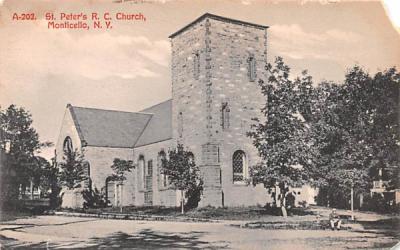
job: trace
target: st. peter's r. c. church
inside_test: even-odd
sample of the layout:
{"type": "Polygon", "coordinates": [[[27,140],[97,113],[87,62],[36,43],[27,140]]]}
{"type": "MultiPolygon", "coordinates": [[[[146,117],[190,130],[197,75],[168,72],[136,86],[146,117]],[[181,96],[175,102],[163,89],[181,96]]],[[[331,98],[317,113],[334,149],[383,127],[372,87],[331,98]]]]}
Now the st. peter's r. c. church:
{"type": "MultiPolygon", "coordinates": [[[[199,166],[204,183],[200,206],[237,206],[264,205],[272,200],[267,190],[261,185],[255,187],[246,184],[245,180],[249,175],[249,167],[257,163],[259,158],[257,149],[253,146],[250,138],[246,136],[254,117],[262,118],[260,109],[266,101],[258,85],[259,80],[266,80],[265,66],[267,62],[267,26],[255,24],[214,15],[206,13],[170,36],[172,51],[172,99],[163,102],[137,112],[128,112],[79,107],[68,104],[65,113],[56,148],[56,162],[62,161],[64,150],[75,150],[82,151],[87,162],[87,173],[91,180],[84,185],[103,191],[111,205],[160,206],[178,206],[180,201],[179,193],[170,187],[167,176],[160,173],[161,158],[168,156],[168,149],[175,148],[178,142],[194,154],[195,163],[199,166]],[[127,175],[127,179],[122,186],[108,178],[112,173],[111,166],[115,157],[134,161],[135,169],[127,175]]],[[[83,206],[80,191],[64,191],[63,206],[76,207],[83,206]]],[[[296,189],[296,201],[313,202],[314,191],[307,187],[296,189]]]]}

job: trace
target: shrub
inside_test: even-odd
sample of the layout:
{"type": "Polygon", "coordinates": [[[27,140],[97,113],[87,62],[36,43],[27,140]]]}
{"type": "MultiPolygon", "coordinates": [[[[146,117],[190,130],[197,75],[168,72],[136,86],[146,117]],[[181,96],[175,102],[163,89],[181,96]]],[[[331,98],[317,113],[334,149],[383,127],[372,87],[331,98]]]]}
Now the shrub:
{"type": "Polygon", "coordinates": [[[396,205],[390,204],[394,202],[393,201],[391,196],[382,194],[374,193],[372,197],[369,195],[364,198],[364,203],[362,207],[362,210],[375,211],[373,212],[383,213],[398,212],[399,206],[399,204],[396,205]]]}
{"type": "Polygon", "coordinates": [[[90,189],[86,189],[83,191],[82,192],[83,197],[85,201],[83,205],[84,209],[93,208],[102,208],[106,207],[106,203],[104,195],[99,192],[97,188],[93,189],[95,190],[90,189]]]}
{"type": "Polygon", "coordinates": [[[187,201],[185,205],[185,209],[192,209],[198,207],[198,203],[200,202],[202,193],[203,191],[203,181],[200,179],[199,183],[190,187],[185,194],[187,201]]]}

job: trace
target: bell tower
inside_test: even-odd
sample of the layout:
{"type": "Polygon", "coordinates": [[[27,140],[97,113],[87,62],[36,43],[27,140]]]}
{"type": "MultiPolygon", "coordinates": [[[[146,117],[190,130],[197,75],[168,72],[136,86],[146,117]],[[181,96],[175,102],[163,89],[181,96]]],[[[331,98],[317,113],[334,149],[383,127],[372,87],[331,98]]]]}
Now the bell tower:
{"type": "Polygon", "coordinates": [[[172,47],[172,61],[173,137],[177,142],[182,144],[194,153],[196,163],[200,168],[204,184],[203,196],[200,202],[200,206],[222,206],[234,199],[232,190],[240,191],[243,185],[234,185],[232,165],[232,156],[235,150],[239,149],[250,155],[257,155],[246,133],[250,128],[251,119],[259,116],[263,100],[258,84],[259,79],[266,79],[264,69],[267,56],[267,26],[258,25],[214,15],[207,13],[176,32],[170,36],[172,47]]]}

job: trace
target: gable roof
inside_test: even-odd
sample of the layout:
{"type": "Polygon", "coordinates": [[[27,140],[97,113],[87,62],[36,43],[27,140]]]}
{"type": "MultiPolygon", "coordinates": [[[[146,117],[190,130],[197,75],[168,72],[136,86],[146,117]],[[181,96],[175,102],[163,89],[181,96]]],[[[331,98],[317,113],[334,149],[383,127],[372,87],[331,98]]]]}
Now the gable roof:
{"type": "Polygon", "coordinates": [[[118,111],[89,108],[79,107],[68,105],[70,111],[74,121],[77,130],[81,140],[85,144],[89,146],[111,147],[128,148],[133,148],[133,147],[145,128],[151,118],[151,114],[118,111]]]}
{"type": "Polygon", "coordinates": [[[84,145],[103,147],[132,148],[170,139],[172,138],[172,99],[161,103],[146,109],[140,112],[130,112],[89,108],[79,107],[68,104],[67,107],[71,113],[74,123],[79,135],[80,139],[84,145]]]}
{"type": "Polygon", "coordinates": [[[162,141],[167,140],[172,138],[172,99],[171,99],[145,109],[140,112],[151,113],[152,117],[149,122],[139,139],[135,146],[135,147],[147,145],[153,143],[162,141]]]}
{"type": "Polygon", "coordinates": [[[174,38],[174,37],[188,29],[188,28],[205,19],[206,18],[210,18],[212,19],[230,23],[246,26],[249,26],[260,29],[266,29],[270,27],[268,26],[266,26],[252,23],[239,20],[216,15],[208,13],[206,13],[204,14],[193,21],[187,25],[170,35],[169,38],[174,38]]]}

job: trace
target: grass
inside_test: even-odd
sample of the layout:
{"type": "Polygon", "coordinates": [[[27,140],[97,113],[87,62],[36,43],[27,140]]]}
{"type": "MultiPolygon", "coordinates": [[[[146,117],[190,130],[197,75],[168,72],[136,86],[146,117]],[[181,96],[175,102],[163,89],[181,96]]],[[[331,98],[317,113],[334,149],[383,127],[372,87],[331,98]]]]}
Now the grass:
{"type": "Polygon", "coordinates": [[[26,210],[27,211],[8,210],[6,211],[0,211],[0,222],[9,221],[15,220],[21,218],[29,217],[34,215],[34,213],[30,211],[26,210]]]}
{"type": "Polygon", "coordinates": [[[387,219],[383,219],[374,221],[360,221],[359,223],[367,230],[378,230],[382,231],[386,234],[392,236],[396,236],[394,237],[400,238],[400,218],[398,216],[387,219]]]}
{"type": "MultiPolygon", "coordinates": [[[[197,208],[186,211],[184,215],[182,215],[179,207],[162,207],[158,206],[150,207],[138,207],[131,206],[127,207],[123,207],[122,214],[144,215],[153,216],[151,215],[163,216],[169,216],[178,217],[183,216],[192,218],[211,219],[236,220],[257,220],[261,218],[280,217],[280,210],[255,206],[251,207],[225,207],[221,208],[209,207],[197,208]]],[[[85,209],[63,209],[60,211],[92,213],[94,214],[103,213],[121,213],[120,207],[109,207],[107,208],[85,209]]],[[[296,208],[291,210],[289,214],[298,216],[307,215],[313,215],[313,212],[303,208],[296,208]]]]}

